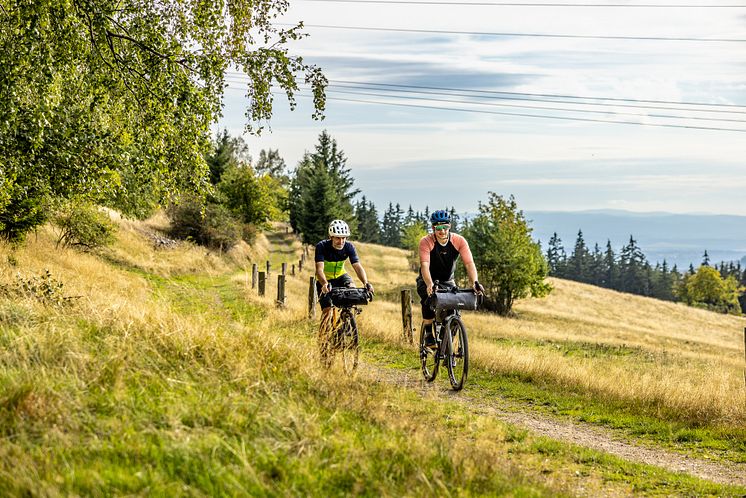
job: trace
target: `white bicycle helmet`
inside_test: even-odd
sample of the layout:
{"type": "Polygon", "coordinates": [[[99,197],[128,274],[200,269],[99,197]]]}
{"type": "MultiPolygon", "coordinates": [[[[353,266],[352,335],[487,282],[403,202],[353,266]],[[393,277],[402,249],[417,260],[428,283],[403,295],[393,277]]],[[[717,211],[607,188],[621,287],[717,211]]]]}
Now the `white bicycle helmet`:
{"type": "Polygon", "coordinates": [[[331,222],[328,227],[328,233],[329,237],[350,237],[350,230],[348,224],[342,220],[336,219],[331,222]]]}

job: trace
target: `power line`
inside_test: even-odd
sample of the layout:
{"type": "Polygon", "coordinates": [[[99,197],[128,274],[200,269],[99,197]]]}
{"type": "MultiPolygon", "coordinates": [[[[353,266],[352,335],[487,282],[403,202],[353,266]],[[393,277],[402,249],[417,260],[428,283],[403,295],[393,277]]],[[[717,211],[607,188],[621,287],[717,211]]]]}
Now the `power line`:
{"type": "Polygon", "coordinates": [[[633,113],[625,112],[584,109],[573,109],[543,106],[529,106],[525,105],[488,102],[463,101],[425,97],[407,96],[343,90],[337,90],[331,89],[332,92],[356,95],[362,95],[389,98],[395,98],[409,100],[420,100],[450,103],[459,103],[473,105],[544,110],[583,113],[599,114],[621,116],[628,116],[645,117],[669,119],[686,119],[706,121],[746,123],[746,120],[723,118],[712,118],[697,116],[686,116],[663,114],[633,113]]]}
{"type": "MultiPolygon", "coordinates": [[[[663,123],[644,123],[625,121],[606,120],[593,118],[586,118],[562,116],[556,116],[540,114],[517,113],[487,110],[458,108],[438,106],[434,106],[365,100],[361,99],[351,99],[339,97],[327,97],[327,100],[331,100],[378,105],[449,111],[474,113],[496,115],[549,119],[572,121],[630,125],[702,130],[715,131],[725,131],[746,133],[746,129],[741,129],[718,127],[710,127],[691,125],[663,123]]],[[[313,98],[313,96],[298,92],[297,95],[302,97],[313,98]]],[[[286,95],[286,94],[278,92],[271,92],[275,95],[286,95]]],[[[240,90],[242,89],[228,87],[229,89],[240,90]]]]}
{"type": "MultiPolygon", "coordinates": [[[[652,109],[694,111],[704,112],[742,114],[746,112],[746,105],[714,103],[640,99],[587,96],[499,91],[495,90],[481,90],[446,87],[367,82],[331,79],[328,86],[339,86],[347,88],[363,88],[427,94],[424,90],[433,90],[450,93],[433,93],[437,95],[449,95],[470,97],[491,98],[510,100],[519,100],[543,102],[574,103],[555,99],[595,100],[608,101],[614,103],[600,102],[575,102],[576,104],[652,109]],[[670,107],[672,105],[694,106],[701,107],[715,107],[718,109],[686,109],[670,107]],[[637,104],[664,104],[668,106],[654,106],[626,104],[628,101],[637,104]],[[466,95],[451,92],[469,92],[476,95],[466,95]],[[542,98],[552,99],[554,100],[542,100],[542,98]]],[[[241,79],[243,83],[248,81],[246,74],[235,72],[228,72],[225,74],[241,79]]]]}
{"type": "MultiPolygon", "coordinates": [[[[637,113],[617,111],[559,107],[535,106],[516,104],[446,99],[427,96],[422,96],[386,94],[362,91],[366,88],[337,89],[327,87],[328,92],[398,99],[464,104],[478,106],[501,107],[580,113],[597,114],[619,116],[629,116],[668,119],[686,119],[700,121],[746,123],[744,119],[718,118],[698,116],[687,116],[668,114],[637,113]]],[[[570,102],[569,105],[593,106],[599,104],[570,102]]],[[[668,108],[659,108],[674,111],[692,112],[693,110],[668,108]]],[[[233,81],[237,83],[244,83],[244,81],[233,81]]],[[[701,110],[694,110],[694,112],[704,112],[701,110]]]]}
{"type": "Polygon", "coordinates": [[[559,7],[602,8],[699,8],[703,9],[714,8],[746,8],[746,4],[738,5],[678,4],[597,4],[575,3],[526,3],[504,2],[474,2],[470,1],[462,2],[441,1],[443,2],[423,0],[422,1],[408,0],[296,0],[296,2],[316,2],[339,3],[362,4],[399,4],[422,5],[445,5],[468,6],[500,6],[523,7],[559,7]]]}
{"type": "MultiPolygon", "coordinates": [[[[355,89],[369,89],[383,91],[406,93],[414,93],[426,95],[457,96],[461,97],[534,102],[554,103],[606,107],[618,107],[642,109],[667,110],[676,111],[718,113],[739,114],[746,114],[746,110],[738,111],[734,110],[712,109],[703,109],[662,106],[641,105],[617,103],[599,102],[582,102],[562,100],[556,100],[531,97],[521,97],[492,95],[488,94],[484,95],[479,95],[460,93],[429,92],[421,90],[401,89],[370,86],[366,84],[355,85],[339,84],[330,82],[327,88],[332,88],[337,87],[355,89]]],[[[590,97],[573,97],[579,99],[590,99],[590,97]]]]}
{"type": "MultiPolygon", "coordinates": [[[[420,29],[353,26],[325,25],[316,24],[304,24],[304,27],[313,28],[369,31],[392,32],[418,33],[431,34],[449,34],[479,36],[514,37],[538,37],[572,39],[624,40],[647,41],[676,41],[699,42],[734,42],[741,43],[746,42],[746,39],[714,38],[670,37],[642,36],[591,35],[553,34],[530,33],[489,32],[469,31],[436,30],[420,29]]],[[[284,23],[278,23],[277,26],[293,26],[295,25],[284,23]]]]}

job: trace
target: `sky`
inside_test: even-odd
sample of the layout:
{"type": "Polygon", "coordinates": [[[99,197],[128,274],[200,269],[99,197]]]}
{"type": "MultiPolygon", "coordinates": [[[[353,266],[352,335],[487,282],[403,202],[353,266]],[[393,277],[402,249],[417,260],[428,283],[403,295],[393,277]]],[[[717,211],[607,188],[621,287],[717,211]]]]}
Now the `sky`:
{"type": "Polygon", "coordinates": [[[246,103],[239,77],[230,77],[220,126],[234,136],[243,135],[255,159],[261,149],[277,148],[289,167],[293,169],[306,151],[312,151],[322,130],[327,130],[344,152],[357,188],[383,212],[390,202],[417,210],[453,207],[460,212],[474,212],[490,191],[504,196],[513,195],[523,211],[569,211],[614,209],[643,212],[746,214],[746,2],[734,0],[697,0],[601,1],[584,3],[603,6],[546,6],[572,0],[548,0],[541,6],[516,6],[490,0],[442,4],[294,0],[280,23],[304,22],[307,37],[288,46],[291,52],[322,68],[330,83],[324,121],[312,120],[311,100],[300,95],[297,108],[291,112],[284,96],[276,95],[274,113],[261,137],[244,134],[246,103]],[[411,31],[378,31],[359,28],[385,28],[411,31]],[[721,128],[740,131],[688,128],[721,128]]]}

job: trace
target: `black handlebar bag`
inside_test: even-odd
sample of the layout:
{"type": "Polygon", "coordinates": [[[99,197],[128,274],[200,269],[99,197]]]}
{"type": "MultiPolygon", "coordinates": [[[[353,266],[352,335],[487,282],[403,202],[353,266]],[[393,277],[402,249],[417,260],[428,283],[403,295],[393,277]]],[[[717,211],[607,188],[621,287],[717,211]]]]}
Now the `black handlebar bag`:
{"type": "Polygon", "coordinates": [[[476,310],[478,305],[477,296],[472,290],[455,290],[441,292],[439,291],[432,294],[430,298],[430,305],[433,310],[452,310],[456,309],[463,310],[476,310]]]}
{"type": "Polygon", "coordinates": [[[332,302],[334,306],[341,307],[346,307],[358,305],[364,305],[368,304],[370,297],[369,293],[366,289],[350,288],[333,288],[330,292],[332,302]]]}

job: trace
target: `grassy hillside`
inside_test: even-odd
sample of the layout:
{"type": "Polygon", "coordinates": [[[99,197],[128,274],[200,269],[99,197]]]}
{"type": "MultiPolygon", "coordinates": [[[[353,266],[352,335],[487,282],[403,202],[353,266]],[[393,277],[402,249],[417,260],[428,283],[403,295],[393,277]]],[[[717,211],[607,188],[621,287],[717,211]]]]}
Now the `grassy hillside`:
{"type": "Polygon", "coordinates": [[[282,310],[275,307],[273,284],[265,298],[250,289],[249,263],[270,260],[276,273],[281,261],[297,263],[302,247],[282,232],[261,236],[253,248],[241,247],[223,256],[186,244],[156,250],[150,235],[165,223],[157,218],[147,223],[121,222],[116,246],[97,255],[54,249],[54,234],[46,228],[19,250],[0,246],[0,495],[294,496],[365,495],[373,496],[466,495],[552,496],[565,495],[743,495],[746,489],[713,483],[626,461],[591,450],[532,435],[469,406],[470,401],[500,399],[522,408],[616,429],[621,437],[640,438],[645,444],[727,462],[746,462],[746,399],[743,382],[743,320],[558,280],[549,298],[519,302],[514,320],[476,313],[466,315],[472,345],[474,369],[463,394],[451,396],[442,377],[433,385],[421,385],[414,348],[400,342],[399,288],[414,286],[403,251],[364,244],[357,245],[378,297],[361,315],[363,363],[356,378],[346,378],[337,364],[328,372],[318,367],[314,334],[317,323],[305,319],[309,269],[287,281],[288,305],[282,310]]]}

